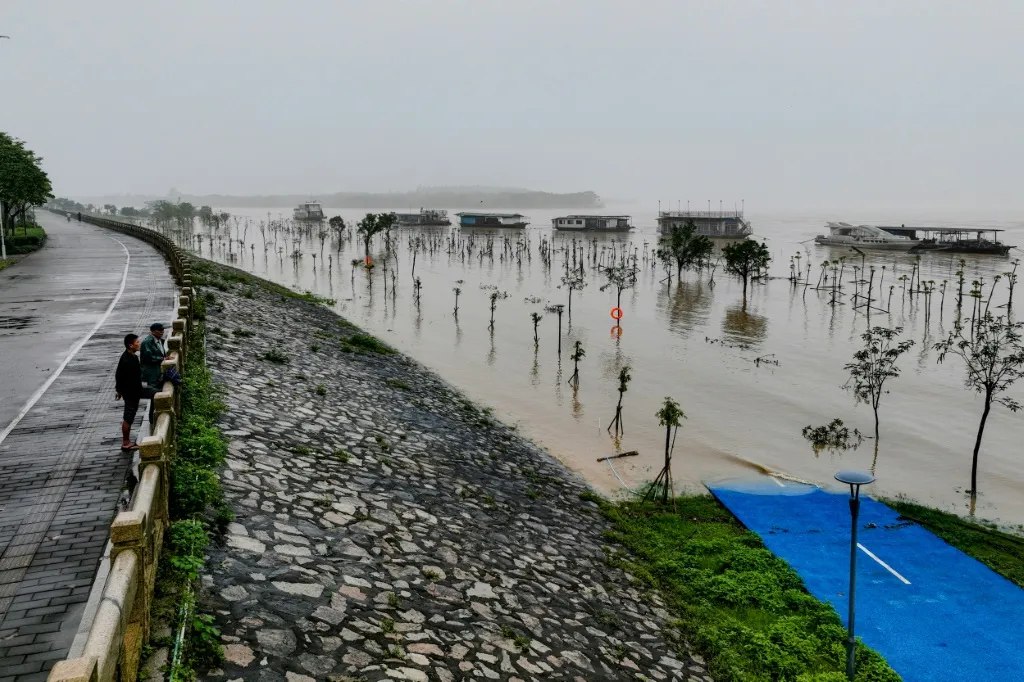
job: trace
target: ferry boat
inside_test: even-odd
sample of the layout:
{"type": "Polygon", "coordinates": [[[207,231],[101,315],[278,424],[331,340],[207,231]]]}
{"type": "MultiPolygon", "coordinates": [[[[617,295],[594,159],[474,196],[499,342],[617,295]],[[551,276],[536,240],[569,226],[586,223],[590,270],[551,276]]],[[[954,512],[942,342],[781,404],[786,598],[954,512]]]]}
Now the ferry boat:
{"type": "Polygon", "coordinates": [[[697,234],[711,238],[742,239],[752,235],[752,226],[744,217],[743,211],[707,211],[689,210],[659,211],[657,221],[660,231],[668,231],[676,227],[682,227],[692,221],[696,227],[697,234]]]}
{"type": "Polygon", "coordinates": [[[323,221],[325,217],[321,205],[317,202],[306,202],[293,209],[293,219],[297,221],[302,221],[306,222],[315,221],[323,221]]]}
{"type": "Polygon", "coordinates": [[[616,232],[625,232],[633,229],[630,216],[580,215],[568,215],[552,218],[552,226],[554,230],[573,231],[616,232]]]}
{"type": "Polygon", "coordinates": [[[999,241],[999,233],[1005,231],[1001,229],[983,228],[922,227],[918,226],[911,227],[901,226],[879,226],[882,230],[893,235],[906,237],[917,243],[920,250],[939,250],[959,253],[1005,255],[1014,247],[999,241]],[[991,232],[991,239],[985,236],[991,232]]]}
{"type": "Polygon", "coordinates": [[[898,236],[872,225],[859,225],[855,226],[844,222],[829,222],[825,224],[829,229],[829,235],[819,235],[814,238],[815,243],[826,246],[848,247],[861,249],[874,250],[908,251],[917,247],[921,243],[904,236],[898,236]]]}
{"type": "Polygon", "coordinates": [[[456,213],[460,220],[460,227],[467,228],[503,228],[522,229],[529,225],[525,215],[520,214],[496,213],[463,212],[456,213]]]}
{"type": "Polygon", "coordinates": [[[395,213],[396,224],[400,226],[420,227],[433,226],[451,226],[451,221],[448,216],[447,210],[433,209],[425,209],[421,208],[419,213],[395,213]]]}

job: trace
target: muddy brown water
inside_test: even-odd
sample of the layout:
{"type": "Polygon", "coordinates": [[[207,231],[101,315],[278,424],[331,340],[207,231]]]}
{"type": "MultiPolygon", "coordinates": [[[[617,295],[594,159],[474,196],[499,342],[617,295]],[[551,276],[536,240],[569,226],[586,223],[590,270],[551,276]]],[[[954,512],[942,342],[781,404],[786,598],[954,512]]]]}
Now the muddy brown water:
{"type": "MultiPolygon", "coordinates": [[[[217,231],[196,223],[193,250],[280,283],[334,298],[335,310],[426,365],[544,446],[600,489],[613,494],[637,487],[657,474],[663,460],[664,432],[654,415],[666,395],[678,400],[687,417],[674,443],[673,470],[678,486],[694,489],[703,482],[767,471],[829,486],[837,468],[873,468],[878,478],[873,494],[904,495],[930,505],[966,513],[971,453],[982,407],[981,396],[963,388],[964,368],[956,357],[939,364],[932,345],[949,333],[955,314],[956,269],[965,258],[967,283],[1009,271],[1020,250],[1007,257],[930,253],[920,255],[870,252],[862,263],[884,278],[875,304],[889,312],[872,312],[870,325],[902,326],[915,347],[898,362],[903,374],[886,385],[877,455],[871,439],[849,452],[815,454],[800,433],[803,426],[824,424],[836,417],[868,434],[873,430],[872,411],[843,389],[849,362],[869,321],[851,300],[859,254],[809,243],[828,218],[855,222],[893,222],[889,215],[750,215],[757,237],[766,239],[774,259],[769,282],[751,286],[744,307],[740,282],[719,268],[711,285],[707,273],[689,273],[668,284],[662,267],[651,268],[649,260],[657,241],[654,213],[619,206],[604,213],[632,213],[638,228],[627,235],[589,235],[551,232],[551,217],[571,211],[528,211],[532,225],[523,233],[509,232],[510,240],[528,239],[530,256],[520,262],[498,234],[493,259],[478,255],[490,231],[473,232],[477,249],[470,258],[448,253],[444,235],[435,253],[418,252],[415,273],[422,283],[420,306],[415,305],[410,240],[423,234],[409,229],[395,230],[397,263],[389,266],[386,296],[380,244],[373,249],[378,264],[371,276],[351,262],[364,256],[361,242],[326,238],[322,257],[315,229],[299,239],[283,230],[259,229],[260,222],[288,220],[290,209],[224,209],[238,217],[217,231]],[[573,238],[585,254],[636,253],[641,270],[636,287],[623,293],[621,335],[613,333],[614,290],[599,291],[605,280],[591,264],[586,269],[587,288],[573,295],[572,318],[563,317],[562,355],[557,354],[557,316],[544,307],[568,301],[560,280],[573,238]],[[812,262],[811,282],[817,282],[822,260],[847,256],[841,305],[829,305],[832,294],[788,282],[790,257],[799,253],[802,271],[812,262]],[[625,433],[617,441],[606,430],[615,412],[618,371],[628,363],[633,377],[623,401],[625,433]],[[937,283],[928,314],[922,297],[906,295],[900,276],[910,276],[917,262],[923,280],[937,283]],[[585,347],[578,391],[568,385],[571,347],[579,339],[585,347]],[[489,294],[493,287],[510,295],[497,302],[494,334],[488,330],[489,294]],[[552,267],[543,265],[538,247],[546,238],[553,245],[552,267]],[[534,349],[532,312],[541,312],[539,347],[534,349]],[[599,458],[634,449],[637,456],[598,463],[599,458]],[[453,314],[454,286],[461,286],[458,320],[453,314]],[[938,288],[948,282],[943,306],[938,288]]],[[[1010,524],[1024,524],[1024,462],[1021,457],[1024,415],[995,406],[986,429],[980,459],[978,515],[1010,524]]],[[[1024,223],[920,214],[898,216],[898,223],[1003,228],[1004,241],[1024,245],[1024,223]]],[[[365,211],[325,208],[326,215],[341,215],[351,227],[365,211]]],[[[997,289],[992,306],[1006,304],[1005,278],[997,289]]],[[[1011,394],[1024,402],[1024,381],[1011,394]]]]}

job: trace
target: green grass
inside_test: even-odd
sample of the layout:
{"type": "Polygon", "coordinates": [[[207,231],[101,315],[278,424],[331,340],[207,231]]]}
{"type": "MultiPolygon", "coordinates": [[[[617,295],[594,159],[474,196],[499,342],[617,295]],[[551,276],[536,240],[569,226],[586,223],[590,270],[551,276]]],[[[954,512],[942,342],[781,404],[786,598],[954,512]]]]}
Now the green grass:
{"type": "Polygon", "coordinates": [[[900,500],[885,500],[886,504],[892,507],[904,517],[917,522],[951,545],[980,561],[1019,586],[1024,588],[1024,538],[968,521],[956,515],[900,500]]]}
{"type": "MultiPolygon", "coordinates": [[[[757,535],[746,530],[710,496],[686,496],[676,499],[676,511],[634,502],[611,503],[602,499],[597,502],[614,527],[607,535],[630,551],[611,553],[609,559],[660,592],[677,619],[673,625],[705,657],[716,680],[730,681],[792,680],[802,682],[838,682],[845,679],[845,629],[834,609],[810,596],[796,573],[764,547],[757,535]]],[[[857,680],[876,682],[900,680],[898,676],[875,651],[859,646],[857,680]]]]}
{"type": "Polygon", "coordinates": [[[308,291],[304,292],[297,292],[282,286],[226,266],[222,266],[199,258],[193,258],[192,263],[195,284],[209,286],[225,291],[229,290],[233,285],[243,285],[250,288],[244,289],[240,292],[243,297],[252,298],[254,294],[252,287],[259,287],[267,291],[289,299],[300,300],[312,303],[333,306],[335,303],[334,299],[319,296],[308,291]]]}
{"type": "Polygon", "coordinates": [[[16,261],[13,259],[0,259],[0,271],[1,271],[13,265],[16,261]]]}
{"type": "Polygon", "coordinates": [[[357,333],[341,340],[342,352],[373,353],[387,355],[396,353],[392,348],[372,336],[362,333],[357,333]]]}

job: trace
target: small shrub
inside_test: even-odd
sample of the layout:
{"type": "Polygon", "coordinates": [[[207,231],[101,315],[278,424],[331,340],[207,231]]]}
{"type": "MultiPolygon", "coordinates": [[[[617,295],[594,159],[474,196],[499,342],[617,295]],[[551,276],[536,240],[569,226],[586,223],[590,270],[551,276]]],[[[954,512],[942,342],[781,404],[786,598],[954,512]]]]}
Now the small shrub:
{"type": "Polygon", "coordinates": [[[262,359],[275,364],[286,364],[290,362],[289,357],[279,349],[275,347],[266,352],[264,355],[260,356],[262,359]]]}
{"type": "Polygon", "coordinates": [[[336,449],[331,453],[333,458],[344,464],[349,462],[352,455],[347,451],[343,449],[336,449]]]}
{"type": "Polygon", "coordinates": [[[314,353],[315,353],[319,352],[320,348],[320,344],[314,343],[310,345],[310,351],[314,353]]]}
{"type": "Polygon", "coordinates": [[[318,384],[314,392],[319,396],[327,396],[327,390],[324,384],[318,384]]]}
{"type": "Polygon", "coordinates": [[[389,386],[400,390],[407,391],[411,391],[412,387],[407,383],[399,379],[389,378],[384,382],[389,386]]]}
{"type": "Polygon", "coordinates": [[[235,337],[242,338],[247,338],[255,336],[255,333],[250,330],[240,328],[236,328],[232,333],[235,337]]]}

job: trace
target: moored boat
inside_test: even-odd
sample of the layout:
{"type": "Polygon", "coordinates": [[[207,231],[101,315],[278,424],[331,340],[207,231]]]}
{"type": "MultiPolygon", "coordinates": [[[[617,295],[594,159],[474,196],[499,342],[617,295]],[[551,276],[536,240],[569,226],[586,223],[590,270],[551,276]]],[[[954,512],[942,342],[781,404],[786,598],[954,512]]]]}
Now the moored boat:
{"type": "Polygon", "coordinates": [[[872,250],[910,251],[920,244],[904,236],[897,236],[872,225],[853,225],[842,222],[830,222],[826,224],[830,231],[828,235],[819,235],[814,238],[815,243],[826,246],[845,247],[872,250]]]}
{"type": "Polygon", "coordinates": [[[494,213],[467,212],[460,212],[456,214],[460,219],[460,228],[501,228],[522,229],[529,225],[525,215],[520,214],[494,213]]]}
{"type": "Polygon", "coordinates": [[[633,229],[630,216],[580,215],[568,215],[552,218],[552,226],[554,230],[571,231],[617,232],[625,232],[633,229]]]}
{"type": "Polygon", "coordinates": [[[448,216],[447,210],[435,209],[427,209],[421,208],[419,213],[395,213],[396,224],[402,226],[422,227],[433,226],[451,226],[451,221],[448,216]]]}
{"type": "Polygon", "coordinates": [[[1000,229],[986,228],[920,227],[897,226],[879,226],[882,230],[893,235],[906,237],[918,243],[921,250],[939,250],[959,253],[978,254],[1007,255],[1013,247],[999,241],[999,233],[1005,231],[1000,229]],[[987,236],[991,232],[991,239],[987,236]]]}
{"type": "Polygon", "coordinates": [[[659,211],[657,221],[660,231],[667,231],[677,227],[683,227],[688,223],[692,222],[696,228],[696,234],[712,238],[735,239],[742,239],[752,235],[752,225],[745,219],[743,211],[710,210],[706,211],[689,210],[665,211],[659,211]]]}
{"type": "Polygon", "coordinates": [[[293,209],[293,220],[308,222],[323,221],[325,217],[321,205],[317,202],[306,202],[293,209]]]}

